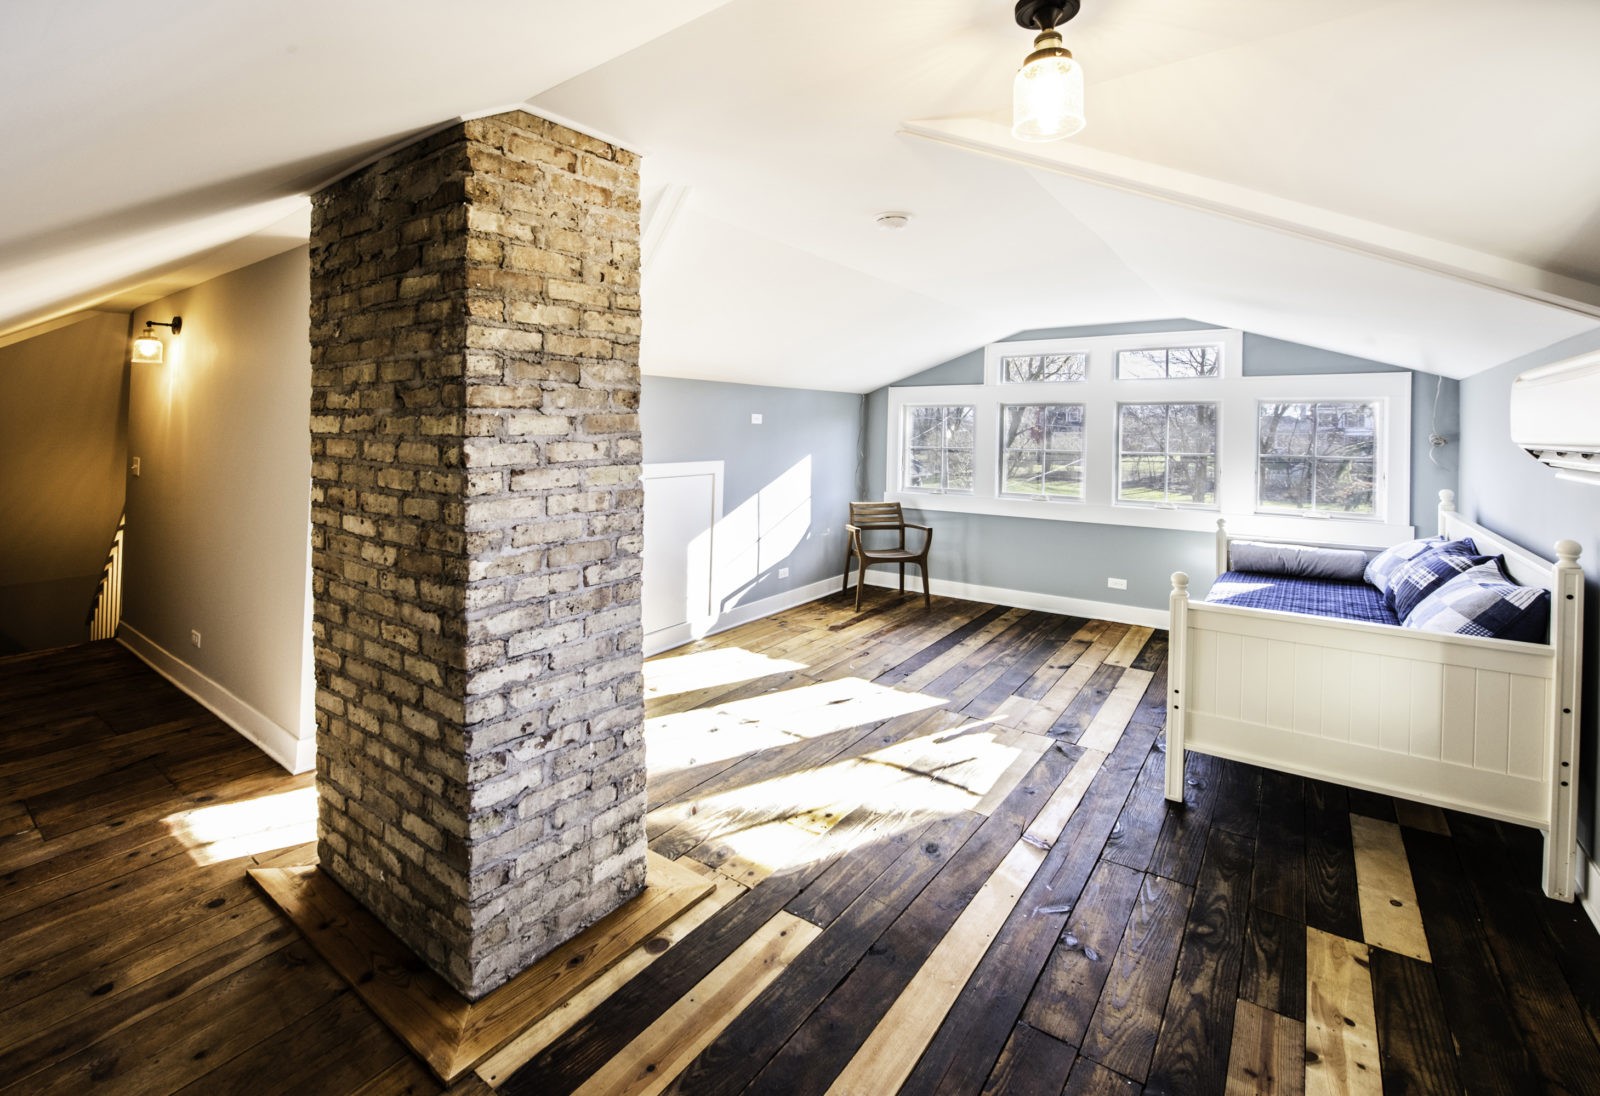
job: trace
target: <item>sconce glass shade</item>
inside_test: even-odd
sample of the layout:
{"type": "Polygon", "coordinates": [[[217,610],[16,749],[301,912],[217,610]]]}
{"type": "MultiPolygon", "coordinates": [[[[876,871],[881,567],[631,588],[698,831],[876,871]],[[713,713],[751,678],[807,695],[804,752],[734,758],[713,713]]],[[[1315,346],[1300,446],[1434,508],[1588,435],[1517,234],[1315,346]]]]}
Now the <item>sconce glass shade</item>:
{"type": "Polygon", "coordinates": [[[1055,31],[1046,31],[1035,41],[1036,51],[1028,57],[1015,77],[1013,91],[1013,137],[1028,141],[1049,141],[1073,136],[1085,126],[1083,69],[1064,48],[1060,48],[1061,39],[1055,31]]]}
{"type": "Polygon", "coordinates": [[[133,341],[132,363],[137,364],[161,364],[163,360],[163,354],[164,346],[161,339],[147,330],[133,341]]]}

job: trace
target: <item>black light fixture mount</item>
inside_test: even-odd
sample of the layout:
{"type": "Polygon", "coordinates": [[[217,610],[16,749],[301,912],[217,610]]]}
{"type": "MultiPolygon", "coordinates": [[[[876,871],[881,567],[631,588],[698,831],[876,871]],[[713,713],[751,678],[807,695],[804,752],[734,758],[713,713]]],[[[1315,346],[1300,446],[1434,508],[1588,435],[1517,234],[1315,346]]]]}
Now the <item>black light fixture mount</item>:
{"type": "Polygon", "coordinates": [[[1060,27],[1079,13],[1081,0],[1019,0],[1015,9],[1016,22],[1023,28],[1043,32],[1060,27]]]}
{"type": "Polygon", "coordinates": [[[155,326],[164,326],[169,327],[173,335],[180,334],[182,327],[182,316],[175,315],[172,320],[167,322],[150,320],[145,321],[145,327],[148,328],[155,326]]]}

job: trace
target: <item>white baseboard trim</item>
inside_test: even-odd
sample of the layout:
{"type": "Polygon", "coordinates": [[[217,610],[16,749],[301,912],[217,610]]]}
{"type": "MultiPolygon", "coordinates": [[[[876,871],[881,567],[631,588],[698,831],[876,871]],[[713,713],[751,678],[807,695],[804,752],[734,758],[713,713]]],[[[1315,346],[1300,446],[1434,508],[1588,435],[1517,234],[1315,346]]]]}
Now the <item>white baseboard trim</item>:
{"type": "Polygon", "coordinates": [[[821,580],[748,603],[738,605],[722,613],[709,628],[696,628],[688,623],[646,635],[642,651],[646,657],[651,657],[697,638],[713,635],[743,624],[819,599],[839,591],[843,575],[821,580]]]}
{"type": "Polygon", "coordinates": [[[119,625],[116,640],[162,676],[257,746],[271,758],[291,773],[303,773],[315,767],[315,737],[300,738],[125,622],[119,625]]]}
{"type": "MultiPolygon", "coordinates": [[[[1156,609],[952,581],[935,578],[931,582],[931,592],[936,595],[1013,607],[1161,629],[1168,628],[1169,616],[1166,609],[1156,609]]],[[[867,580],[869,586],[898,589],[898,574],[868,569],[867,580]]],[[[920,579],[913,572],[907,576],[907,590],[921,593],[920,579]]]]}

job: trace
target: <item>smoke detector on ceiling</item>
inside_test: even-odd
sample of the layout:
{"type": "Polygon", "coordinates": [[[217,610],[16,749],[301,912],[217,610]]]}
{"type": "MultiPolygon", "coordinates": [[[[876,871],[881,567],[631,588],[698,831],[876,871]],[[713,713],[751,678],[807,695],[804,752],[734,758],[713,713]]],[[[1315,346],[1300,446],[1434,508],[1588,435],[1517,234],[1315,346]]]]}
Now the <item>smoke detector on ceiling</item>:
{"type": "Polygon", "coordinates": [[[875,222],[880,229],[891,231],[898,231],[906,228],[912,218],[910,213],[897,211],[887,211],[876,215],[875,222]]]}

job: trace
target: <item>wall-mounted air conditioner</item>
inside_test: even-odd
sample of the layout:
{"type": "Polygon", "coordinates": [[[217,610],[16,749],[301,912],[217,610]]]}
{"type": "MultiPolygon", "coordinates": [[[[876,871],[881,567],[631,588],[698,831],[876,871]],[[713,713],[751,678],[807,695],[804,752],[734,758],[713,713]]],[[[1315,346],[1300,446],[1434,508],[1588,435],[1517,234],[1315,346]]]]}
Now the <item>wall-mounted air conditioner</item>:
{"type": "Polygon", "coordinates": [[[1520,374],[1513,383],[1510,402],[1510,432],[1512,440],[1536,459],[1554,468],[1559,478],[1600,485],[1600,350],[1520,374]]]}

